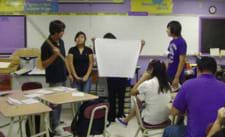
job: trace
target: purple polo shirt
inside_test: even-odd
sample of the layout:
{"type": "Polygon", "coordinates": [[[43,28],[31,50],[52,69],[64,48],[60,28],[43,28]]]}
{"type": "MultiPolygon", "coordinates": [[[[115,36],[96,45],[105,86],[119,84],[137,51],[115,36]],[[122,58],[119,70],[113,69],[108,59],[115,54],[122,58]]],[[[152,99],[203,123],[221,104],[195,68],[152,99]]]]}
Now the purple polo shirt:
{"type": "MultiPolygon", "coordinates": [[[[187,50],[187,46],[185,40],[181,37],[179,37],[176,39],[171,40],[170,45],[169,43],[168,51],[169,53],[167,57],[169,60],[168,68],[167,73],[169,77],[170,80],[174,80],[172,79],[174,78],[178,68],[179,62],[179,56],[182,55],[186,55],[187,50]]],[[[181,74],[180,80],[183,80],[183,71],[181,74]]]]}
{"type": "Polygon", "coordinates": [[[189,80],[183,84],[174,101],[173,106],[181,112],[184,113],[186,110],[187,114],[187,122],[186,137],[206,137],[205,133],[207,126],[215,120],[217,116],[217,112],[220,107],[224,106],[225,98],[225,83],[222,82],[217,80],[214,75],[210,74],[203,74],[198,77],[194,79],[189,80]]]}

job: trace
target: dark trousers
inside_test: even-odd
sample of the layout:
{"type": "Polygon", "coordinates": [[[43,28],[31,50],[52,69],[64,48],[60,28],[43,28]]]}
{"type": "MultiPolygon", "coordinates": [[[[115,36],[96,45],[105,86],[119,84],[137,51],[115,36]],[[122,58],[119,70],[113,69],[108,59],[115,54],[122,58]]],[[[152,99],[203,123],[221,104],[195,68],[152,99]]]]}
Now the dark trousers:
{"type": "Polygon", "coordinates": [[[110,106],[109,110],[108,119],[110,121],[114,121],[116,117],[120,117],[124,115],[124,103],[125,91],[127,83],[127,78],[107,78],[108,92],[108,99],[110,106]],[[116,115],[116,97],[118,100],[118,112],[116,115]]]}

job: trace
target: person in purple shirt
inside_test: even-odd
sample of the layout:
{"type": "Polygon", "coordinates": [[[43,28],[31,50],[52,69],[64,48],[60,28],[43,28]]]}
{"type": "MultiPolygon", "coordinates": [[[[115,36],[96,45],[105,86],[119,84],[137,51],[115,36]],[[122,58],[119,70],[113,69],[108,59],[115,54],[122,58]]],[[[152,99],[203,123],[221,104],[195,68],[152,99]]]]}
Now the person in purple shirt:
{"type": "Polygon", "coordinates": [[[167,72],[169,80],[170,81],[172,86],[176,89],[178,86],[178,84],[183,82],[184,78],[184,69],[186,54],[187,50],[187,46],[185,41],[181,35],[182,28],[181,24],[177,21],[172,21],[167,24],[167,32],[168,36],[172,37],[172,39],[170,42],[168,49],[168,53],[167,57],[169,61],[168,63],[168,67],[167,72]]]}
{"type": "Polygon", "coordinates": [[[215,122],[217,115],[217,110],[224,105],[225,99],[225,83],[222,82],[216,79],[214,75],[217,69],[217,65],[215,59],[211,57],[203,57],[197,61],[198,74],[197,78],[186,81],[182,86],[175,99],[173,103],[173,106],[171,110],[171,114],[174,115],[182,114],[186,113],[187,117],[187,126],[185,130],[178,125],[174,126],[167,127],[164,132],[163,137],[206,137],[206,130],[209,124],[215,122]]]}

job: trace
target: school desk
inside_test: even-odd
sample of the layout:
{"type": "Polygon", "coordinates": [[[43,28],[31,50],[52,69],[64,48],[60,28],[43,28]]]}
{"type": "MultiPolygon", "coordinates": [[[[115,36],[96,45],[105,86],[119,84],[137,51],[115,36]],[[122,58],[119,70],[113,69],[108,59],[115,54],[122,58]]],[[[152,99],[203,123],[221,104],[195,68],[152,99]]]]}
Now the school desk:
{"type": "Polygon", "coordinates": [[[58,91],[52,94],[44,95],[45,96],[40,96],[40,99],[47,103],[57,104],[57,105],[70,103],[71,105],[72,113],[74,117],[75,115],[75,104],[73,103],[80,102],[89,100],[93,100],[98,98],[98,96],[93,95],[82,92],[80,92],[77,90],[76,90],[72,92],[67,92],[63,91],[59,92],[58,91]]]}
{"type": "MultiPolygon", "coordinates": [[[[12,93],[11,91],[11,94],[3,97],[0,97],[0,112],[4,117],[9,118],[10,118],[10,123],[8,132],[7,137],[11,137],[11,135],[14,123],[14,119],[17,117],[19,117],[20,121],[23,116],[29,116],[37,114],[41,114],[44,118],[43,123],[44,121],[43,125],[45,125],[45,128],[43,132],[38,133],[38,135],[42,134],[46,134],[47,137],[49,137],[49,130],[48,132],[49,126],[48,119],[48,113],[52,110],[49,107],[41,103],[27,104],[23,104],[25,103],[18,105],[10,105],[7,101],[9,96],[18,100],[26,99],[22,92],[16,92],[12,93]]],[[[22,125],[20,122],[20,136],[22,137],[22,125]]]]}
{"type": "MultiPolygon", "coordinates": [[[[81,92],[79,92],[79,91],[75,89],[76,90],[72,92],[70,91],[60,91],[60,92],[58,91],[54,93],[41,96],[40,95],[40,99],[44,100],[44,101],[54,104],[58,104],[56,105],[62,104],[78,102],[82,101],[93,100],[98,98],[98,96],[92,95],[87,93],[81,92]],[[77,96],[76,94],[77,92],[77,96]]],[[[52,88],[48,89],[51,90],[51,89],[52,88]]]]}

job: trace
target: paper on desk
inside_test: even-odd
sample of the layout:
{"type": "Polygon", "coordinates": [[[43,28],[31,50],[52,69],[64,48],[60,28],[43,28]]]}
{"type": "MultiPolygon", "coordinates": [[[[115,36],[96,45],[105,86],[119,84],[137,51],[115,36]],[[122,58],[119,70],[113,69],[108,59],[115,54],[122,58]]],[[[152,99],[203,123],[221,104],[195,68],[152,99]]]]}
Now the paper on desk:
{"type": "Polygon", "coordinates": [[[72,92],[72,96],[76,96],[83,97],[84,95],[84,93],[80,92],[72,92]]]}
{"type": "Polygon", "coordinates": [[[26,104],[30,104],[39,103],[39,101],[35,99],[30,98],[28,99],[22,100],[20,101],[26,104]]]}
{"type": "Polygon", "coordinates": [[[47,90],[43,89],[39,90],[34,93],[26,94],[25,97],[30,98],[34,98],[44,95],[54,93],[54,91],[47,90]]]}
{"type": "Polygon", "coordinates": [[[13,104],[11,105],[15,104],[13,105],[18,105],[22,104],[22,102],[16,99],[9,97],[8,96],[8,100],[7,100],[9,104],[13,104]]]}
{"type": "Polygon", "coordinates": [[[75,90],[74,88],[64,87],[54,87],[56,88],[52,88],[52,90],[62,92],[71,92],[75,90]]]}
{"type": "Polygon", "coordinates": [[[42,90],[38,90],[38,91],[34,93],[45,95],[46,94],[50,94],[55,92],[53,91],[44,89],[40,89],[42,90]]]}
{"type": "Polygon", "coordinates": [[[98,65],[99,75],[99,76],[104,77],[118,77],[133,78],[134,76],[135,71],[141,47],[141,41],[139,40],[125,40],[105,39],[99,39],[99,38],[95,40],[95,42],[96,60],[98,65]]]}
{"type": "Polygon", "coordinates": [[[221,49],[220,51],[220,55],[223,56],[225,56],[225,50],[221,49]]]}
{"type": "Polygon", "coordinates": [[[10,64],[10,62],[0,62],[0,68],[8,68],[10,64]]]}
{"type": "Polygon", "coordinates": [[[30,75],[45,75],[45,70],[43,69],[34,68],[31,72],[27,73],[30,75]]]}
{"type": "Polygon", "coordinates": [[[210,56],[219,56],[220,54],[220,49],[218,48],[210,48],[210,56]]]}
{"type": "Polygon", "coordinates": [[[33,93],[31,94],[24,95],[25,97],[30,98],[35,98],[41,96],[42,94],[33,93]]]}

